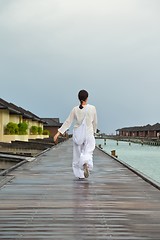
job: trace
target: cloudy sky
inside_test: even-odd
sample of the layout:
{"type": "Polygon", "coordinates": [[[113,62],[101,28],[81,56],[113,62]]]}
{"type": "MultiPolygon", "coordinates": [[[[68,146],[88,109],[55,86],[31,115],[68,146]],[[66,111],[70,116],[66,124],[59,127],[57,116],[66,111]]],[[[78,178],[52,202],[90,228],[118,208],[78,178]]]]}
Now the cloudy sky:
{"type": "Polygon", "coordinates": [[[103,132],[110,133],[114,133],[117,128],[129,126],[152,124],[160,122],[160,23],[160,0],[0,0],[0,93],[0,97],[6,100],[31,111],[40,117],[59,117],[61,122],[65,120],[73,106],[78,105],[77,94],[80,89],[86,89],[89,93],[89,103],[95,105],[97,109],[98,119],[98,128],[103,132]]]}

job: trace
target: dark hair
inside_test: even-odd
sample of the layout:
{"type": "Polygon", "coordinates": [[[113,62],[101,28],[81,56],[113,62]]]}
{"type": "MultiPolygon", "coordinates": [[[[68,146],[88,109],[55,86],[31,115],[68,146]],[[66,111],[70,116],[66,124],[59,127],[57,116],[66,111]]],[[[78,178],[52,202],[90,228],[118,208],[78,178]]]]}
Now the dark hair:
{"type": "Polygon", "coordinates": [[[82,102],[85,101],[88,97],[88,92],[85,90],[80,90],[78,94],[78,96],[80,103],[79,108],[82,109],[83,109],[82,102]]]}

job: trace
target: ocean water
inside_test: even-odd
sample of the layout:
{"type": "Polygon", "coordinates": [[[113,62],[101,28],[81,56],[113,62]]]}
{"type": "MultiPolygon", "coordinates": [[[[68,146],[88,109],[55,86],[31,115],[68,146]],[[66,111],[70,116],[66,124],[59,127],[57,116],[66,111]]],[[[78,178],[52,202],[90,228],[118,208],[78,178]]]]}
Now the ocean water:
{"type": "Polygon", "coordinates": [[[144,145],[133,143],[132,142],[130,146],[129,143],[130,142],[118,141],[118,145],[117,146],[117,141],[113,140],[106,140],[106,145],[104,145],[104,140],[100,139],[96,139],[96,145],[100,144],[104,151],[105,151],[110,154],[112,150],[116,150],[116,154],[120,160],[124,161],[125,162],[129,165],[133,167],[143,173],[150,178],[159,183],[160,183],[160,146],[154,146],[144,145]]]}

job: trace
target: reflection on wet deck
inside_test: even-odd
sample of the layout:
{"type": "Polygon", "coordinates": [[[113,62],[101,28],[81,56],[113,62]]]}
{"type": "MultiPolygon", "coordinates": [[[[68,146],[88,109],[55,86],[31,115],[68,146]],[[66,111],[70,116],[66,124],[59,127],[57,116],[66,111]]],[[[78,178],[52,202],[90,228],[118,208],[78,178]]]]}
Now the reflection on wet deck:
{"type": "Polygon", "coordinates": [[[73,175],[71,166],[72,158],[72,142],[69,140],[56,146],[34,160],[21,166],[9,174],[6,178],[5,184],[0,190],[0,239],[37,239],[74,240],[97,240],[101,239],[128,240],[134,239],[141,240],[150,240],[159,239],[160,233],[160,194],[159,190],[155,188],[125,167],[99,150],[95,149],[94,160],[94,170],[88,179],[84,181],[76,180],[73,175]]]}

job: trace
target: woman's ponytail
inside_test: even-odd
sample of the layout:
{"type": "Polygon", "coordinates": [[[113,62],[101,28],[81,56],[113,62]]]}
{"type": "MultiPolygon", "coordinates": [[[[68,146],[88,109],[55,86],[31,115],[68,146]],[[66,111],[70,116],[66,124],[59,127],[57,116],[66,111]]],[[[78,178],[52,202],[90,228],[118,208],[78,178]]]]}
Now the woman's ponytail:
{"type": "Polygon", "coordinates": [[[83,109],[82,103],[83,103],[84,100],[85,102],[88,97],[88,92],[85,90],[80,90],[78,94],[78,96],[80,103],[79,108],[82,109],[83,109]]]}
{"type": "Polygon", "coordinates": [[[79,106],[80,109],[84,109],[83,108],[82,104],[83,100],[79,101],[81,102],[79,106]]]}

